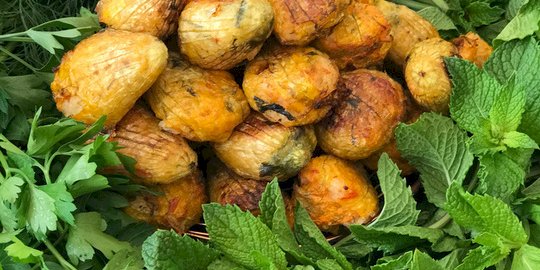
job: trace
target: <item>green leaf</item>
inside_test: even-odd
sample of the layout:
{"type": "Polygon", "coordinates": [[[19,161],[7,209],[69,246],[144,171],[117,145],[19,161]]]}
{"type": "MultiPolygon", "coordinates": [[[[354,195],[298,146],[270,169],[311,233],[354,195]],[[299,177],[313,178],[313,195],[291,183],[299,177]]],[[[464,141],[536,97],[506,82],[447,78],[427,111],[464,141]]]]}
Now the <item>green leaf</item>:
{"type": "Polygon", "coordinates": [[[496,153],[491,155],[485,155],[480,158],[480,168],[478,174],[479,180],[479,184],[476,191],[483,194],[488,194],[507,202],[511,197],[523,184],[525,179],[526,173],[525,169],[529,167],[529,161],[532,154],[532,150],[520,149],[509,149],[508,151],[496,153]]]}
{"type": "Polygon", "coordinates": [[[223,258],[216,260],[213,262],[208,266],[208,270],[245,270],[247,269],[235,263],[223,258]]]}
{"type": "Polygon", "coordinates": [[[69,187],[79,180],[87,179],[95,175],[97,167],[96,163],[89,161],[89,155],[86,154],[82,155],[77,154],[71,156],[66,163],[63,168],[56,180],[58,182],[65,183],[69,187]]]}
{"type": "Polygon", "coordinates": [[[526,4],[522,6],[517,14],[508,24],[497,37],[494,41],[494,43],[496,46],[504,41],[507,41],[515,39],[522,39],[528,36],[533,35],[540,29],[540,0],[529,0],[526,4]]]}
{"type": "Polygon", "coordinates": [[[519,247],[527,242],[527,235],[518,218],[514,214],[508,205],[502,201],[488,195],[472,195],[463,191],[459,185],[454,184],[448,189],[447,202],[444,209],[449,213],[456,223],[477,233],[481,233],[485,232],[494,234],[498,236],[502,239],[504,244],[510,247],[519,247]]]}
{"type": "Polygon", "coordinates": [[[528,245],[524,245],[518,250],[514,253],[512,265],[512,270],[532,270],[537,269],[540,264],[540,248],[528,245]]]}
{"type": "Polygon", "coordinates": [[[418,11],[417,12],[417,13],[430,22],[438,29],[436,30],[457,30],[456,26],[454,24],[450,18],[442,11],[438,8],[429,6],[418,11]]]}
{"type": "Polygon", "coordinates": [[[94,255],[94,248],[100,251],[108,259],[112,258],[114,253],[117,253],[123,250],[131,249],[129,243],[120,241],[104,232],[107,226],[106,222],[102,219],[100,214],[96,212],[87,212],[85,213],[80,213],[75,215],[75,226],[70,226],[69,232],[66,245],[66,250],[70,259],[74,264],[78,264],[79,260],[84,261],[92,259],[94,255]]]}
{"type": "Polygon", "coordinates": [[[493,247],[481,246],[471,250],[464,259],[462,263],[455,269],[458,270],[482,270],[488,267],[496,264],[505,258],[509,255],[510,251],[509,249],[502,249],[499,247],[493,247]]]}
{"type": "Polygon", "coordinates": [[[473,2],[467,6],[465,8],[469,20],[474,27],[490,24],[499,20],[504,12],[504,10],[498,7],[491,7],[489,3],[477,1],[479,2],[473,2]]]}
{"type": "Polygon", "coordinates": [[[521,122],[522,115],[525,109],[525,104],[526,100],[525,95],[525,90],[518,83],[516,86],[515,77],[508,81],[506,85],[505,84],[496,98],[490,111],[489,116],[492,127],[492,133],[497,139],[497,134],[501,135],[508,132],[517,130],[521,122]]]}
{"type": "Polygon", "coordinates": [[[21,263],[34,263],[38,262],[40,258],[43,254],[43,252],[30,247],[26,245],[17,238],[13,236],[11,239],[13,243],[6,247],[5,250],[8,256],[12,257],[14,261],[21,263]]]}
{"type": "Polygon", "coordinates": [[[445,269],[454,269],[462,262],[464,257],[465,257],[466,249],[456,249],[451,252],[451,253],[447,255],[443,258],[439,260],[439,264],[445,269]]]}
{"type": "Polygon", "coordinates": [[[425,113],[420,117],[418,121],[410,125],[400,124],[396,130],[396,135],[397,145],[401,155],[411,163],[420,173],[421,180],[424,187],[428,200],[439,207],[443,206],[446,199],[445,195],[448,187],[452,182],[462,183],[469,168],[472,164],[473,160],[473,155],[469,152],[465,143],[467,137],[466,133],[453,124],[451,119],[432,113],[425,113]]]}
{"type": "Polygon", "coordinates": [[[45,192],[33,185],[29,185],[22,194],[21,200],[20,215],[26,222],[27,228],[39,239],[45,239],[47,232],[56,230],[57,226],[56,224],[58,219],[55,213],[55,200],[45,192]]]}
{"type": "Polygon", "coordinates": [[[105,266],[102,270],[140,270],[144,269],[144,263],[142,259],[141,255],[138,251],[132,250],[122,250],[114,255],[105,266]]]}
{"type": "Polygon", "coordinates": [[[32,167],[36,162],[35,160],[28,156],[23,153],[9,152],[8,153],[8,160],[18,168],[19,168],[23,175],[27,177],[30,181],[34,182],[35,180],[35,173],[32,167]]]}
{"type": "Polygon", "coordinates": [[[371,267],[372,270],[406,270],[410,269],[413,258],[413,251],[409,251],[396,258],[384,260],[379,260],[376,265],[372,266],[371,267]]]}
{"type": "Polygon", "coordinates": [[[76,198],[80,196],[101,190],[111,187],[110,186],[107,178],[101,175],[96,174],[91,177],[87,179],[77,181],[71,186],[69,190],[73,197],[76,198]]]}
{"type": "Polygon", "coordinates": [[[49,185],[39,186],[38,188],[48,194],[52,198],[54,199],[55,210],[54,211],[57,216],[68,224],[73,225],[74,223],[74,218],[72,214],[76,209],[76,207],[73,203],[74,200],[71,194],[68,192],[64,183],[56,182],[58,183],[47,184],[49,185]]]}
{"type": "Polygon", "coordinates": [[[507,7],[506,12],[506,16],[509,20],[510,19],[514,18],[517,14],[519,10],[522,6],[528,2],[528,0],[510,0],[507,7]]]}
{"type": "Polygon", "coordinates": [[[17,211],[13,205],[11,204],[6,205],[4,202],[0,202],[0,223],[5,231],[14,231],[18,226],[17,222],[18,220],[17,215],[17,211]]]}
{"type": "Polygon", "coordinates": [[[414,252],[410,270],[444,270],[444,268],[439,264],[440,263],[429,256],[429,255],[419,251],[420,250],[415,250],[414,252]]]}
{"type": "Polygon", "coordinates": [[[448,71],[451,76],[453,86],[450,101],[450,110],[451,116],[457,123],[459,127],[475,134],[484,132],[486,124],[489,120],[489,113],[497,96],[498,96],[502,88],[497,81],[481,70],[471,62],[457,58],[446,58],[445,61],[448,71]]]}
{"type": "Polygon", "coordinates": [[[202,270],[207,268],[211,263],[219,257],[219,252],[193,239],[186,235],[180,237],[176,232],[170,231],[158,230],[144,241],[142,249],[143,258],[147,269],[163,270],[170,269],[202,270]]]}
{"type": "Polygon", "coordinates": [[[411,189],[407,187],[405,179],[401,178],[399,169],[391,160],[387,154],[383,153],[379,159],[377,175],[379,180],[381,189],[384,196],[384,205],[382,210],[376,220],[369,225],[370,227],[377,228],[393,226],[414,225],[418,218],[420,211],[416,209],[416,202],[413,197],[411,189]]]}
{"type": "Polygon", "coordinates": [[[343,269],[337,261],[332,259],[321,259],[323,260],[318,260],[316,263],[317,267],[321,270],[339,270],[343,269]]]}
{"type": "Polygon", "coordinates": [[[51,95],[50,91],[46,90],[47,86],[38,76],[31,74],[32,75],[16,76],[0,76],[0,88],[4,90],[9,96],[9,103],[20,109],[26,117],[34,114],[37,108],[41,107],[46,110],[46,109],[51,108],[53,103],[51,99],[51,95]]]}
{"type": "Polygon", "coordinates": [[[7,202],[14,203],[18,197],[20,192],[21,192],[21,186],[25,183],[24,180],[19,177],[15,176],[10,177],[4,180],[0,184],[0,200],[7,202]]]}
{"type": "Polygon", "coordinates": [[[213,246],[224,254],[226,258],[234,262],[249,268],[257,268],[257,264],[251,254],[252,251],[259,251],[262,255],[267,257],[280,269],[286,268],[287,262],[285,259],[285,255],[278,245],[276,238],[268,227],[250,213],[243,212],[236,206],[228,205],[224,206],[214,203],[203,205],[204,217],[209,235],[213,246]]]}
{"type": "Polygon", "coordinates": [[[322,233],[311,219],[307,211],[298,203],[297,203],[295,211],[295,216],[294,233],[301,247],[301,252],[309,257],[317,260],[326,259],[335,259],[343,269],[347,270],[352,269],[352,265],[347,260],[344,255],[339,252],[336,248],[330,245],[322,233]]]}
{"type": "Polygon", "coordinates": [[[441,230],[422,227],[412,226],[410,225],[397,227],[375,228],[371,228],[360,225],[351,225],[349,228],[355,237],[356,241],[373,248],[384,251],[386,253],[391,253],[409,248],[410,247],[416,247],[420,245],[429,243],[433,244],[437,242],[444,234],[441,230]]]}
{"type": "Polygon", "coordinates": [[[540,178],[522,190],[521,192],[527,199],[531,199],[532,200],[540,198],[540,178]]]}
{"type": "Polygon", "coordinates": [[[503,136],[502,143],[506,145],[511,148],[537,149],[538,149],[538,146],[536,142],[530,137],[527,134],[515,131],[509,131],[511,132],[506,132],[503,136]]]}
{"type": "Polygon", "coordinates": [[[27,151],[28,154],[34,156],[41,156],[52,150],[56,146],[62,142],[69,141],[79,137],[82,131],[86,128],[84,124],[77,122],[70,118],[64,118],[52,124],[38,126],[38,120],[39,114],[37,114],[33,121],[30,136],[28,140],[27,151]]]}

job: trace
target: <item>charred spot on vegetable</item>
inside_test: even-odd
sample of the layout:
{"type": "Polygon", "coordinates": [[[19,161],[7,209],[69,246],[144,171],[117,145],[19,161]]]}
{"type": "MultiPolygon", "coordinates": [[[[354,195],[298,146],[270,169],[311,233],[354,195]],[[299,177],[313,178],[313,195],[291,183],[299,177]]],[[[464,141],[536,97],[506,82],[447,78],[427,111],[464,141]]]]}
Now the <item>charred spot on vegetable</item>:
{"type": "Polygon", "coordinates": [[[254,96],[254,99],[259,110],[259,112],[263,113],[268,110],[273,111],[284,116],[289,120],[291,121],[295,120],[295,117],[283,108],[281,105],[273,103],[272,104],[268,104],[263,100],[256,96],[254,96]]]}
{"type": "Polygon", "coordinates": [[[186,90],[191,96],[195,97],[197,96],[195,91],[192,87],[188,86],[187,85],[186,90]]]}
{"type": "Polygon", "coordinates": [[[236,16],[236,20],[235,27],[240,27],[240,23],[243,18],[245,12],[246,6],[246,1],[244,0],[242,0],[240,4],[238,12],[236,16]]]}

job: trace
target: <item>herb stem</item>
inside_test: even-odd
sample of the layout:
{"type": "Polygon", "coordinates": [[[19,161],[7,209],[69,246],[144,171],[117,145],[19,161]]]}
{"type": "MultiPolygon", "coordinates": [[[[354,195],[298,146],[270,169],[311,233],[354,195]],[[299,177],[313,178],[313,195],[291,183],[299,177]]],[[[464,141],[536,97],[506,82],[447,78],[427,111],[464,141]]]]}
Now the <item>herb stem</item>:
{"type": "Polygon", "coordinates": [[[450,215],[448,213],[444,213],[446,214],[440,219],[436,222],[428,226],[428,228],[437,229],[444,228],[451,219],[450,215]]]}
{"type": "Polygon", "coordinates": [[[9,178],[11,175],[10,171],[8,170],[9,168],[7,161],[5,158],[4,154],[0,151],[0,163],[4,169],[5,170],[6,178],[9,178]]]}
{"type": "Polygon", "coordinates": [[[394,0],[393,3],[404,5],[414,10],[420,10],[424,8],[431,7],[433,6],[427,4],[413,1],[407,0],[394,0]]]}
{"type": "Polygon", "coordinates": [[[6,55],[11,57],[12,58],[16,60],[23,65],[29,69],[34,72],[37,71],[34,67],[27,62],[22,59],[9,51],[10,50],[6,50],[3,46],[0,46],[0,52],[2,52],[6,55]]]}
{"type": "Polygon", "coordinates": [[[353,239],[354,239],[354,235],[352,233],[350,234],[339,241],[335,244],[334,243],[334,247],[338,247],[343,245],[349,241],[353,239]]]}
{"type": "Polygon", "coordinates": [[[71,270],[76,270],[76,268],[63,258],[63,257],[48,239],[47,239],[43,241],[49,250],[61,265],[64,269],[71,270]]]}

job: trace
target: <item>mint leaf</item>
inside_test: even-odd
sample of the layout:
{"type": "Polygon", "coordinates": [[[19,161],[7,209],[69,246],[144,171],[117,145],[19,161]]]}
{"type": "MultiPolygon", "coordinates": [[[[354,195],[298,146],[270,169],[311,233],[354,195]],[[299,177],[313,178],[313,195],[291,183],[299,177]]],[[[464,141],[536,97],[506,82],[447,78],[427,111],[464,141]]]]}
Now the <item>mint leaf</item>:
{"type": "Polygon", "coordinates": [[[75,215],[75,226],[70,226],[66,247],[67,252],[70,259],[74,264],[78,264],[79,260],[84,261],[92,259],[94,254],[94,249],[101,251],[106,258],[112,258],[113,254],[127,249],[131,249],[129,243],[120,241],[104,232],[107,226],[106,222],[102,218],[100,214],[96,212],[87,212],[75,215]]]}
{"type": "Polygon", "coordinates": [[[384,205],[382,210],[376,220],[369,225],[369,227],[377,228],[393,226],[414,225],[418,218],[420,211],[416,209],[416,202],[413,197],[410,187],[407,187],[405,179],[401,178],[400,171],[396,165],[392,162],[387,153],[383,153],[379,159],[377,175],[379,180],[381,189],[384,196],[384,205]]]}
{"type": "Polygon", "coordinates": [[[487,194],[499,198],[504,201],[509,201],[512,195],[523,185],[526,174],[526,168],[528,168],[530,159],[532,154],[532,150],[520,149],[510,149],[505,152],[500,152],[490,155],[485,155],[480,157],[480,167],[478,175],[480,181],[476,191],[483,194],[487,194]]]}
{"type": "Polygon", "coordinates": [[[352,269],[352,265],[347,260],[344,255],[339,252],[336,248],[330,245],[316,225],[311,219],[307,211],[298,203],[297,203],[295,211],[295,216],[294,233],[301,247],[302,253],[309,257],[317,260],[326,259],[335,259],[343,269],[347,270],[352,269]]]}
{"type": "Polygon", "coordinates": [[[37,187],[48,194],[50,197],[54,199],[55,210],[54,211],[57,216],[68,224],[73,225],[74,223],[74,218],[72,212],[76,210],[76,207],[73,203],[74,200],[71,194],[67,191],[66,186],[62,183],[55,183],[37,187]]]}
{"type": "Polygon", "coordinates": [[[531,199],[532,200],[540,198],[540,179],[537,179],[531,184],[522,190],[521,192],[527,199],[531,199]]]}
{"type": "Polygon", "coordinates": [[[461,264],[455,269],[458,270],[481,270],[496,264],[500,261],[505,258],[509,255],[510,251],[509,249],[503,249],[500,247],[494,247],[480,246],[470,251],[466,256],[461,264]]]}
{"type": "Polygon", "coordinates": [[[0,200],[7,202],[14,203],[18,197],[20,192],[21,192],[21,186],[25,183],[24,180],[19,177],[15,176],[2,180],[0,180],[1,181],[0,186],[0,200]]]}
{"type": "Polygon", "coordinates": [[[512,269],[521,270],[532,270],[537,269],[540,264],[540,248],[528,245],[524,245],[518,250],[514,253],[512,265],[512,269]]]}
{"type": "Polygon", "coordinates": [[[316,263],[317,267],[321,270],[338,270],[343,269],[340,265],[336,260],[328,259],[324,259],[322,260],[318,260],[316,263]]]}
{"type": "Polygon", "coordinates": [[[383,258],[377,261],[377,264],[371,267],[371,270],[385,270],[410,269],[413,257],[413,251],[409,251],[396,258],[390,259],[385,259],[383,258]]]}
{"type": "Polygon", "coordinates": [[[248,212],[243,212],[236,206],[228,205],[224,206],[214,203],[203,205],[204,213],[204,220],[206,221],[207,229],[211,239],[211,243],[224,254],[226,258],[234,262],[249,268],[257,268],[258,265],[250,252],[255,251],[259,251],[261,255],[268,258],[280,269],[286,268],[287,264],[284,253],[279,247],[276,239],[272,232],[263,223],[248,212]]]}
{"type": "Polygon", "coordinates": [[[417,13],[425,19],[429,21],[437,30],[457,30],[457,28],[449,17],[442,11],[439,8],[430,6],[417,11],[417,13]]]}
{"type": "Polygon", "coordinates": [[[497,96],[498,96],[502,88],[500,84],[494,79],[484,72],[471,62],[457,58],[446,58],[445,61],[448,71],[452,78],[452,82],[453,86],[450,101],[450,112],[451,116],[457,123],[459,127],[475,134],[484,132],[486,124],[489,120],[489,113],[497,96]]]}
{"type": "Polygon", "coordinates": [[[105,266],[102,270],[139,270],[144,269],[144,263],[139,252],[135,250],[122,250],[114,255],[105,266]]]}
{"type": "Polygon", "coordinates": [[[469,152],[465,143],[467,135],[453,123],[451,119],[432,113],[425,113],[420,117],[418,121],[410,125],[400,124],[396,130],[396,139],[398,148],[401,155],[411,163],[420,173],[421,180],[424,187],[428,200],[441,208],[446,199],[446,191],[449,185],[453,182],[461,183],[473,161],[473,155],[469,152]]]}
{"type": "Polygon", "coordinates": [[[491,7],[489,3],[483,2],[473,2],[466,6],[465,10],[468,16],[469,20],[473,27],[476,27],[490,24],[499,20],[504,12],[504,10],[498,7],[491,7]]]}
{"type": "Polygon", "coordinates": [[[444,270],[444,268],[439,264],[440,263],[429,256],[429,255],[419,251],[420,250],[415,250],[413,256],[410,269],[413,270],[444,270]]]}
{"type": "Polygon", "coordinates": [[[434,244],[445,234],[440,230],[427,228],[408,225],[406,226],[378,228],[371,228],[360,225],[351,225],[349,228],[355,237],[355,240],[363,244],[376,249],[384,251],[386,253],[394,253],[392,252],[403,250],[410,247],[415,247],[420,245],[429,243],[434,244]]]}
{"type": "Polygon", "coordinates": [[[8,256],[12,257],[14,261],[21,263],[35,263],[39,261],[39,259],[43,254],[43,252],[30,247],[26,245],[17,238],[13,236],[11,239],[13,243],[6,247],[5,250],[8,256]]]}
{"type": "Polygon", "coordinates": [[[507,41],[515,39],[522,39],[528,36],[533,35],[540,29],[540,0],[529,0],[526,4],[521,7],[516,15],[499,34],[494,41],[494,44],[497,45],[504,41],[507,41]]]}
{"type": "Polygon", "coordinates": [[[55,200],[45,192],[30,184],[21,197],[21,206],[19,210],[26,223],[29,230],[31,232],[40,240],[45,239],[47,232],[56,230],[57,226],[56,224],[58,219],[55,213],[55,200]]]}
{"type": "Polygon", "coordinates": [[[511,132],[506,132],[503,136],[502,143],[506,145],[511,148],[537,149],[538,149],[538,146],[536,142],[530,137],[527,134],[515,131],[509,131],[511,132]]]}
{"type": "Polygon", "coordinates": [[[514,214],[508,205],[502,201],[488,195],[472,195],[463,191],[460,185],[454,184],[449,188],[447,195],[447,202],[444,209],[449,213],[456,223],[477,233],[481,233],[485,232],[494,234],[498,236],[503,240],[504,244],[510,247],[519,247],[527,242],[527,235],[518,218],[514,214]]]}
{"type": "Polygon", "coordinates": [[[237,264],[226,259],[222,259],[224,258],[213,261],[208,267],[208,270],[245,270],[247,269],[237,264]]]}
{"type": "Polygon", "coordinates": [[[144,241],[142,248],[143,258],[147,269],[164,269],[183,269],[190,270],[207,269],[208,265],[219,257],[219,252],[193,239],[186,235],[180,237],[176,232],[170,231],[158,230],[144,241]]]}
{"type": "Polygon", "coordinates": [[[446,269],[454,269],[462,262],[465,255],[466,250],[464,249],[456,249],[451,252],[451,253],[447,255],[443,258],[439,260],[440,265],[441,265],[446,269]]]}
{"type": "Polygon", "coordinates": [[[521,122],[522,115],[525,109],[525,103],[526,101],[524,88],[514,82],[515,77],[511,79],[504,85],[499,94],[495,99],[492,107],[489,113],[489,117],[491,121],[492,129],[492,135],[497,138],[497,134],[501,135],[508,132],[517,130],[521,122]]]}

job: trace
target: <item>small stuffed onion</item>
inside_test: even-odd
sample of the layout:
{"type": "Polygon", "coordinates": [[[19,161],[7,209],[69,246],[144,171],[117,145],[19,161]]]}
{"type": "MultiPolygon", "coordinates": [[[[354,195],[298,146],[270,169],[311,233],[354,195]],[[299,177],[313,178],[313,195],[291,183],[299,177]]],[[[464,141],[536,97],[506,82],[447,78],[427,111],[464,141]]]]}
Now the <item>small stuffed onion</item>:
{"type": "Polygon", "coordinates": [[[168,229],[173,229],[180,233],[184,233],[192,226],[198,223],[202,216],[202,206],[207,200],[204,183],[200,172],[196,172],[172,183],[151,187],[161,194],[156,195],[152,193],[145,192],[138,195],[130,201],[130,205],[124,209],[127,214],[138,220],[157,225],[158,227],[168,229]]]}
{"type": "Polygon", "coordinates": [[[54,80],[50,86],[58,109],[65,115],[87,124],[91,124],[98,120],[103,114],[107,116],[105,127],[111,128],[131,109],[139,97],[148,90],[166,66],[168,53],[165,45],[157,38],[148,34],[109,29],[98,33],[80,42],[75,48],[64,55],[61,63],[55,74],[54,80]]]}
{"type": "Polygon", "coordinates": [[[195,141],[224,141],[229,137],[235,127],[245,119],[250,111],[248,103],[242,91],[231,74],[225,71],[211,71],[200,68],[182,59],[178,55],[172,54],[168,66],[145,96],[152,109],[158,118],[162,119],[161,127],[171,132],[179,134],[183,137],[195,141]]]}
{"type": "Polygon", "coordinates": [[[245,60],[250,60],[254,58],[272,31],[273,15],[272,8],[268,0],[196,0],[188,3],[180,15],[178,32],[181,52],[193,63],[204,68],[226,70],[232,68],[245,60]]]}
{"type": "Polygon", "coordinates": [[[242,177],[258,180],[264,180],[269,181],[276,177],[281,181],[285,180],[297,174],[300,169],[309,161],[317,143],[312,126],[290,127],[286,127],[279,124],[269,121],[259,114],[255,113],[249,116],[246,121],[238,126],[228,140],[222,143],[218,143],[214,144],[214,149],[217,155],[229,168],[242,177]]]}
{"type": "Polygon", "coordinates": [[[359,0],[353,0],[353,3],[347,8],[343,20],[332,29],[329,35],[319,38],[315,43],[315,47],[328,54],[331,58],[335,60],[340,69],[344,69],[350,66],[357,68],[362,68],[379,64],[383,61],[392,43],[392,38],[390,34],[391,28],[388,22],[378,8],[374,6],[361,3],[359,0]]]}
{"type": "Polygon", "coordinates": [[[330,155],[326,155],[314,158],[300,171],[298,181],[294,186],[293,197],[299,201],[301,205],[305,208],[316,225],[323,230],[331,231],[340,225],[364,224],[369,222],[379,213],[377,193],[369,181],[364,170],[349,162],[330,155]]]}
{"type": "Polygon", "coordinates": [[[392,28],[391,32],[393,37],[393,41],[388,53],[388,57],[391,62],[400,67],[404,67],[407,57],[416,43],[431,38],[440,37],[435,27],[428,21],[419,15],[419,14],[405,6],[396,4],[382,0],[376,0],[375,4],[382,12],[390,24],[392,28]]]}
{"type": "Polygon", "coordinates": [[[354,160],[366,158],[389,143],[394,133],[394,129],[402,119],[405,113],[405,97],[400,85],[383,72],[361,69],[352,72],[344,73],[340,81],[340,90],[351,93],[324,119],[315,125],[318,142],[325,152],[345,159],[354,160]]]}
{"type": "Polygon", "coordinates": [[[444,58],[454,56],[458,53],[456,47],[451,43],[440,38],[433,38],[421,42],[415,45],[409,56],[405,69],[405,78],[410,92],[414,99],[419,105],[428,110],[441,113],[447,113],[448,109],[451,92],[451,83],[444,62],[444,58]]]}
{"type": "Polygon", "coordinates": [[[175,32],[177,28],[179,12],[183,9],[183,0],[132,0],[128,1],[108,0],[100,0],[95,8],[100,22],[104,23],[108,26],[114,29],[124,30],[132,32],[144,32],[161,38],[165,38],[175,32]]]}
{"type": "Polygon", "coordinates": [[[197,165],[197,155],[183,138],[178,135],[171,134],[160,129],[159,125],[159,120],[154,116],[150,110],[141,104],[136,104],[117,125],[115,130],[111,136],[111,140],[117,142],[122,147],[118,152],[133,158],[138,162],[135,165],[135,181],[145,184],[163,184],[175,181],[193,172],[197,165]]]}
{"type": "Polygon", "coordinates": [[[320,35],[326,32],[343,18],[343,13],[350,1],[351,0],[270,0],[274,11],[274,33],[281,43],[285,45],[306,45],[320,35]]]}
{"type": "Polygon", "coordinates": [[[458,51],[458,55],[462,58],[468,60],[472,62],[480,68],[482,67],[492,53],[493,49],[490,45],[474,32],[470,32],[465,35],[462,35],[452,40],[452,42],[456,47],[458,51]]]}
{"type": "Polygon", "coordinates": [[[309,47],[302,48],[296,47],[280,47],[268,51],[249,63],[245,71],[243,86],[244,91],[252,108],[264,114],[269,120],[280,123],[286,126],[295,126],[304,125],[316,122],[323,118],[331,108],[335,100],[336,88],[339,77],[339,71],[336,65],[324,53],[309,47]]]}

